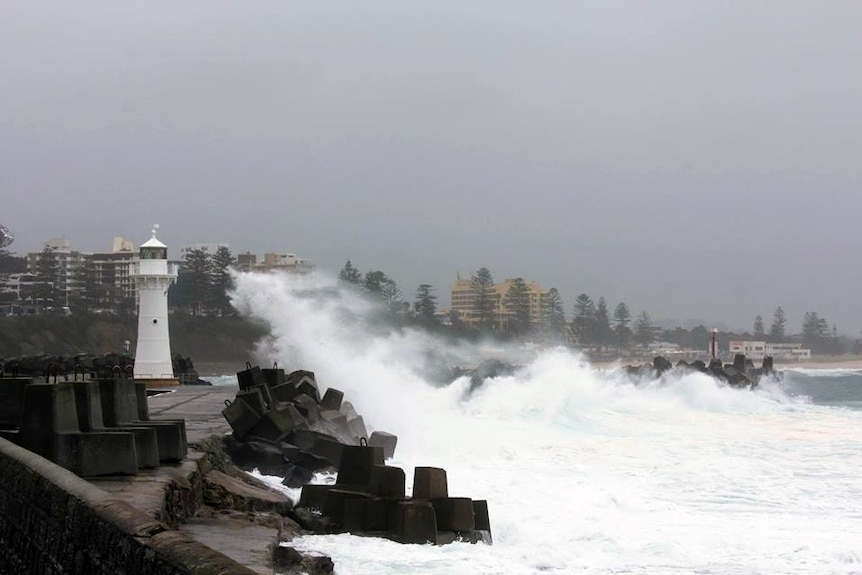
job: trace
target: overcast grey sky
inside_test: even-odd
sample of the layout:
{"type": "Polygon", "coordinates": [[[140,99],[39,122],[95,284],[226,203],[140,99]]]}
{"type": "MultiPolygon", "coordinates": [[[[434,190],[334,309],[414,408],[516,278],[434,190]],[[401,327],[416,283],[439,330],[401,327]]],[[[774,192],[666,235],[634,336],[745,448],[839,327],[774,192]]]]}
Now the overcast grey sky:
{"type": "Polygon", "coordinates": [[[228,241],[235,250],[294,252],[336,272],[348,257],[360,270],[383,269],[411,296],[419,283],[432,283],[445,304],[452,281],[485,265],[498,280],[519,275],[561,289],[568,311],[580,291],[649,311],[653,318],[700,318],[748,328],[758,312],[769,322],[776,305],[784,305],[792,329],[798,329],[804,311],[816,311],[850,335],[862,331],[859,212],[862,207],[862,2],[774,1],[770,2],[616,1],[359,1],[24,2],[0,0],[0,220],[16,233],[16,252],[37,251],[45,239],[65,234],[79,250],[107,249],[114,234],[144,242],[154,221],[162,224],[161,238],[172,247],[203,241],[228,241]]]}

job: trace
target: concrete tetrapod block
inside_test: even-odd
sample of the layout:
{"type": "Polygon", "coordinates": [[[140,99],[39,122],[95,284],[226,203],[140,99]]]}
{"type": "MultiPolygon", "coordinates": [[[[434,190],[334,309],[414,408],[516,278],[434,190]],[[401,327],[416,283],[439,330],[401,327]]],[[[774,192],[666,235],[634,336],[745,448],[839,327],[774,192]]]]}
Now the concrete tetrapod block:
{"type": "Polygon", "coordinates": [[[281,402],[287,402],[293,400],[299,393],[295,386],[289,383],[284,383],[270,388],[271,394],[274,400],[281,402]]]}
{"type": "Polygon", "coordinates": [[[102,413],[104,424],[109,427],[114,427],[130,423],[137,420],[138,416],[137,394],[135,390],[135,384],[134,380],[114,379],[98,379],[99,394],[102,405],[102,413]]]}
{"type": "Polygon", "coordinates": [[[119,474],[135,475],[140,467],[152,467],[156,465],[143,465],[137,456],[135,433],[120,431],[106,431],[71,434],[63,433],[55,435],[55,447],[58,460],[57,463],[82,477],[89,477],[119,474]]]}
{"type": "Polygon", "coordinates": [[[373,498],[366,492],[343,489],[339,489],[336,485],[336,488],[328,490],[325,504],[323,514],[339,524],[343,525],[345,514],[345,502],[350,499],[360,499],[367,500],[373,498]]]}
{"type": "Polygon", "coordinates": [[[265,368],[261,369],[261,372],[267,385],[271,388],[282,384],[286,382],[286,375],[284,369],[278,368],[275,366],[272,368],[265,368]]]}
{"type": "Polygon", "coordinates": [[[150,468],[157,467],[159,463],[159,456],[157,434],[155,430],[149,427],[133,426],[121,426],[109,429],[104,427],[99,392],[99,383],[92,381],[72,383],[75,393],[75,400],[80,431],[87,432],[115,433],[119,432],[132,433],[134,437],[137,464],[139,468],[150,468]]]}
{"type": "Polygon", "coordinates": [[[342,486],[348,486],[361,489],[370,492],[372,487],[372,468],[376,465],[383,465],[384,461],[382,448],[366,446],[343,446],[336,484],[342,486]]]}
{"type": "Polygon", "coordinates": [[[475,529],[474,513],[472,500],[468,498],[456,498],[449,497],[432,499],[431,503],[434,508],[436,515],[437,528],[442,531],[467,532],[475,529]]]}
{"type": "Polygon", "coordinates": [[[429,543],[438,544],[435,510],[429,502],[413,501],[398,502],[394,507],[394,516],[390,520],[390,529],[394,536],[402,543],[424,544],[429,543]]]}
{"type": "Polygon", "coordinates": [[[403,469],[396,467],[376,464],[371,467],[370,480],[370,492],[380,497],[396,498],[401,499],[405,498],[406,480],[406,475],[403,469]]]}
{"type": "MultiPolygon", "coordinates": [[[[350,433],[357,441],[363,438],[368,439],[368,434],[362,416],[356,416],[347,420],[347,427],[350,433]]],[[[384,446],[384,458],[391,458],[391,456],[387,457],[385,455],[386,450],[384,446]]]]}
{"type": "Polygon", "coordinates": [[[237,381],[240,389],[245,389],[257,385],[266,385],[266,380],[259,366],[251,366],[251,364],[246,362],[247,369],[240,371],[236,373],[237,381]]]}
{"type": "Polygon", "coordinates": [[[104,423],[107,428],[118,428],[126,426],[149,427],[156,430],[160,461],[181,461],[187,453],[187,440],[184,420],[158,420],[140,421],[136,419],[138,411],[134,380],[124,379],[104,379],[98,381],[104,423]]]}
{"type": "Polygon", "coordinates": [[[135,383],[136,401],[138,410],[137,419],[141,421],[147,421],[150,419],[149,414],[147,390],[147,386],[145,382],[140,382],[136,381],[135,383]]]}
{"type": "Polygon", "coordinates": [[[312,379],[310,380],[316,381],[316,378],[314,372],[306,370],[296,370],[287,374],[285,377],[286,382],[291,384],[297,387],[301,379],[306,377],[312,379]]]}
{"type": "Polygon", "coordinates": [[[412,496],[416,499],[423,499],[428,500],[448,497],[448,488],[446,472],[444,469],[431,467],[416,467],[414,473],[413,491],[412,496]]]}
{"type": "Polygon", "coordinates": [[[351,402],[347,401],[342,401],[339,411],[343,414],[350,420],[358,415],[353,406],[351,402]]]}
{"type": "Polygon", "coordinates": [[[391,459],[394,455],[395,450],[397,443],[397,436],[390,433],[380,431],[376,431],[371,433],[370,437],[368,439],[368,446],[379,446],[383,448],[384,452],[384,457],[387,459],[391,459]]]}
{"type": "Polygon", "coordinates": [[[132,422],[137,426],[154,429],[156,432],[160,462],[172,461],[173,462],[180,461],[185,458],[188,449],[184,421],[180,420],[174,420],[164,421],[152,420],[145,422],[132,422]]]}
{"type": "Polygon", "coordinates": [[[321,433],[304,429],[296,429],[287,440],[297,446],[306,452],[316,456],[321,457],[330,462],[332,466],[339,467],[341,463],[342,453],[345,446],[334,437],[321,433]]]}
{"type": "Polygon", "coordinates": [[[71,384],[38,384],[34,383],[25,387],[24,404],[22,412],[20,429],[22,433],[32,432],[37,433],[48,431],[56,433],[69,432],[73,433],[79,431],[74,389],[71,384]]]}
{"type": "Polygon", "coordinates": [[[288,404],[283,407],[272,409],[266,412],[256,424],[249,430],[248,435],[259,437],[276,442],[283,440],[296,428],[305,425],[304,419],[296,408],[292,404],[288,404]]]}
{"type": "Polygon", "coordinates": [[[253,386],[243,390],[239,390],[236,394],[236,400],[239,401],[245,402],[251,409],[260,414],[264,414],[269,408],[269,406],[262,391],[266,386],[253,386]]]}
{"type": "Polygon", "coordinates": [[[248,433],[258,422],[261,418],[262,414],[258,412],[245,402],[236,400],[228,403],[226,399],[226,407],[222,410],[222,414],[228,422],[233,430],[234,436],[240,440],[244,439],[248,433]]]}
{"type": "Polygon", "coordinates": [[[292,402],[306,419],[312,424],[320,420],[320,411],[317,402],[306,394],[298,394],[292,401],[292,402]]]}
{"type": "Polygon", "coordinates": [[[25,387],[33,381],[29,378],[0,378],[0,427],[5,428],[16,428],[20,426],[24,400],[25,387]]]}
{"type": "Polygon", "coordinates": [[[110,433],[92,432],[86,433],[79,431],[76,397],[74,384],[32,384],[26,387],[24,410],[21,428],[15,439],[18,444],[82,476],[122,473],[135,474],[138,468],[134,434],[129,433],[110,433]]]}
{"type": "Polygon", "coordinates": [[[365,528],[369,531],[388,531],[390,528],[390,518],[394,517],[395,513],[395,506],[403,499],[394,499],[377,497],[367,502],[365,520],[365,528]]]}
{"type": "Polygon", "coordinates": [[[337,410],[321,410],[320,415],[321,419],[327,422],[340,431],[348,431],[347,418],[337,410]]]}
{"type": "Polygon", "coordinates": [[[368,507],[372,500],[368,498],[346,498],[343,502],[343,514],[341,523],[344,529],[349,532],[356,532],[368,530],[367,513],[368,507]]]}
{"type": "Polygon", "coordinates": [[[299,501],[296,506],[299,508],[306,508],[321,511],[325,509],[328,492],[336,487],[333,485],[321,485],[307,484],[302,487],[299,501]]]}
{"type": "Polygon", "coordinates": [[[319,404],[320,400],[320,393],[316,381],[312,378],[304,376],[294,385],[299,393],[307,396],[314,400],[314,402],[319,404]]]}
{"type": "Polygon", "coordinates": [[[330,387],[325,392],[320,402],[320,405],[323,410],[332,410],[339,411],[344,395],[342,391],[330,387]]]}
{"type": "Polygon", "coordinates": [[[490,523],[488,509],[488,505],[486,500],[473,500],[473,510],[474,514],[475,530],[480,531],[483,535],[482,540],[488,544],[492,544],[491,526],[490,523]]]}

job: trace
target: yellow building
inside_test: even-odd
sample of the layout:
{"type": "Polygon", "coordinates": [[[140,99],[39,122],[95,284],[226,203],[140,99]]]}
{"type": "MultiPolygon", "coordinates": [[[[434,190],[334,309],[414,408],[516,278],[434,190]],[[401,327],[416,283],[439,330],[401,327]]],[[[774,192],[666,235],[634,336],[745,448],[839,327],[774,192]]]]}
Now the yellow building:
{"type": "MultiPolygon", "coordinates": [[[[470,327],[478,327],[479,318],[474,309],[474,303],[478,293],[471,280],[459,280],[455,282],[451,290],[451,301],[450,312],[456,316],[459,320],[470,327]]],[[[506,331],[510,318],[514,315],[505,306],[505,298],[515,278],[509,278],[502,282],[491,285],[491,296],[493,303],[494,323],[496,328],[501,331],[506,331]]],[[[534,326],[541,322],[544,299],[547,293],[537,282],[526,282],[529,295],[530,321],[534,326]]]]}

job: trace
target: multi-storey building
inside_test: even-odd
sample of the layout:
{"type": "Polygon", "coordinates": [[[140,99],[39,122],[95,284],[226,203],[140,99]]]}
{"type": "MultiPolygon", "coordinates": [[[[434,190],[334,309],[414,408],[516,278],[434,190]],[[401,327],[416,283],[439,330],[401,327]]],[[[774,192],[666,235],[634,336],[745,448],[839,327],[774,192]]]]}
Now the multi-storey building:
{"type": "Polygon", "coordinates": [[[754,360],[761,360],[765,356],[770,356],[777,360],[793,360],[798,361],[811,359],[811,349],[803,348],[801,343],[771,343],[763,341],[737,340],[733,340],[729,342],[729,350],[730,354],[745,354],[747,358],[754,360]]]}
{"type": "Polygon", "coordinates": [[[184,246],[180,250],[180,259],[184,259],[189,252],[196,251],[202,251],[211,256],[217,252],[219,248],[225,248],[230,249],[229,243],[225,242],[214,242],[210,243],[197,243],[184,246]]]}
{"type": "Polygon", "coordinates": [[[284,271],[289,273],[302,274],[306,274],[311,273],[314,269],[314,264],[309,260],[301,258],[292,253],[283,254],[273,253],[265,253],[263,261],[253,265],[252,271],[284,271]]]}
{"type": "Polygon", "coordinates": [[[103,288],[99,303],[102,308],[114,310],[120,307],[128,307],[134,302],[136,295],[134,280],[130,273],[133,265],[139,258],[134,243],[119,236],[114,238],[111,252],[95,252],[87,255],[92,265],[93,283],[103,288]]]}
{"type": "MultiPolygon", "coordinates": [[[[471,327],[477,327],[480,319],[475,306],[478,290],[471,280],[464,280],[459,279],[452,285],[451,294],[450,313],[454,315],[462,322],[471,327]]],[[[490,295],[492,302],[491,308],[495,327],[501,331],[505,331],[514,314],[506,305],[506,296],[514,282],[514,278],[509,278],[502,282],[491,285],[490,295]]],[[[536,325],[542,320],[542,310],[547,292],[536,282],[525,282],[528,290],[530,322],[536,325]]]]}
{"type": "Polygon", "coordinates": [[[28,253],[28,272],[37,277],[40,282],[51,284],[56,301],[44,303],[54,306],[64,306],[68,307],[70,299],[73,295],[76,279],[76,271],[83,260],[85,254],[72,250],[71,241],[65,238],[56,238],[45,241],[43,251],[28,253]],[[51,258],[49,264],[41,269],[50,268],[52,277],[41,277],[40,263],[46,258],[51,258]]]}
{"type": "Polygon", "coordinates": [[[257,255],[249,252],[245,252],[245,253],[237,255],[237,259],[236,268],[241,271],[252,271],[257,263],[257,255]]]}

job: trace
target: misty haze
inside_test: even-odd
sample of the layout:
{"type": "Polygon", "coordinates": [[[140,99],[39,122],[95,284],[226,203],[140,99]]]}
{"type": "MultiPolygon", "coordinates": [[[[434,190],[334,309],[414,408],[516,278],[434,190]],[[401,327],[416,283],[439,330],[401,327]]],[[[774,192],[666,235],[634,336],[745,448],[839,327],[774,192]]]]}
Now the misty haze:
{"type": "Polygon", "coordinates": [[[270,1],[244,5],[219,1],[181,4],[156,2],[130,6],[88,2],[53,4],[5,2],[0,29],[0,144],[3,223],[16,233],[15,252],[37,252],[49,238],[66,237],[81,251],[107,250],[114,235],[144,241],[151,222],[159,222],[169,246],[225,241],[236,251],[295,253],[334,273],[349,259],[361,270],[385,270],[409,294],[421,283],[433,284],[444,306],[454,280],[487,266],[498,280],[519,276],[559,290],[569,312],[581,292],[664,319],[749,330],[757,314],[768,320],[779,304],[787,314],[789,331],[798,332],[805,312],[817,312],[849,337],[862,331],[862,304],[857,296],[862,133],[859,22],[862,6],[847,2],[726,5],[682,2],[549,2],[533,5],[511,2],[437,2],[420,6],[391,2],[284,4],[270,1]]]}

